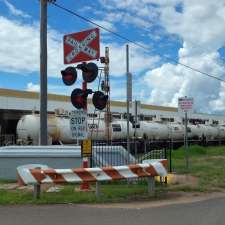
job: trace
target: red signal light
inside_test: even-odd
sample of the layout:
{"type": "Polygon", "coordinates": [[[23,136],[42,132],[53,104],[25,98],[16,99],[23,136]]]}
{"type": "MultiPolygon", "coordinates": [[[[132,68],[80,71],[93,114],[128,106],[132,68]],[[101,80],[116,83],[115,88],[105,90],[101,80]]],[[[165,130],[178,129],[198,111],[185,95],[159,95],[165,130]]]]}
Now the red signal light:
{"type": "Polygon", "coordinates": [[[71,94],[71,102],[75,108],[76,107],[78,109],[84,108],[86,103],[86,99],[87,97],[84,93],[82,89],[77,88],[73,90],[71,94]]]}
{"type": "Polygon", "coordinates": [[[96,106],[94,107],[100,110],[103,110],[106,106],[108,98],[108,96],[104,94],[104,93],[100,91],[96,91],[93,96],[92,103],[93,101],[93,105],[96,106]]]}
{"type": "Polygon", "coordinates": [[[88,64],[84,63],[80,64],[76,67],[81,70],[82,70],[82,72],[83,80],[88,83],[93,82],[96,78],[98,75],[98,66],[94,63],[90,62],[92,63],[86,63],[88,64]]]}
{"type": "Polygon", "coordinates": [[[64,84],[69,85],[70,85],[74,84],[77,78],[77,72],[75,68],[73,67],[67,67],[66,69],[61,71],[62,77],[64,84]]]}

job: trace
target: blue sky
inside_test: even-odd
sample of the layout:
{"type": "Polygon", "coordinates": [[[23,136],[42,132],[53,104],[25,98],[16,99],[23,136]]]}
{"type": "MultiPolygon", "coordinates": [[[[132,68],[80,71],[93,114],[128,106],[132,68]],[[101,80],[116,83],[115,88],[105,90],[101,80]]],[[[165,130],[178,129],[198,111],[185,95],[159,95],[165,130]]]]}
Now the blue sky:
{"type": "MultiPolygon", "coordinates": [[[[123,36],[149,48],[149,52],[130,43],[130,70],[133,75],[133,99],[140,100],[144,103],[177,107],[177,98],[185,96],[194,97],[195,107],[196,112],[225,114],[225,84],[187,69],[181,65],[177,64],[176,61],[187,65],[225,80],[225,34],[224,30],[225,18],[225,0],[198,0],[126,0],[122,1],[110,0],[83,1],[67,0],[57,0],[57,3],[123,36]]],[[[39,0],[0,0],[0,39],[1,43],[0,50],[0,87],[4,88],[33,91],[39,91],[39,0]]],[[[63,35],[88,29],[94,26],[76,17],[69,14],[49,3],[48,10],[48,92],[69,95],[74,88],[80,87],[80,79],[73,87],[68,87],[63,84],[61,79],[60,70],[66,67],[63,63],[63,35]]],[[[126,66],[125,47],[127,42],[101,29],[101,55],[104,55],[104,46],[109,46],[110,52],[110,67],[111,99],[116,100],[126,100],[126,66]]],[[[97,81],[90,85],[96,89],[97,81]]]]}

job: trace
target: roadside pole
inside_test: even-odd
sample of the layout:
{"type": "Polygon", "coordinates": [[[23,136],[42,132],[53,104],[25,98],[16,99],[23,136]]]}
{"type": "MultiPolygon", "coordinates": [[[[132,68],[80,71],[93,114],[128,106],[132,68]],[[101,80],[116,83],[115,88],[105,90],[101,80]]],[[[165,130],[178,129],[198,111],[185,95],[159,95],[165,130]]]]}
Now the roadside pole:
{"type": "MultiPolygon", "coordinates": [[[[82,184],[81,182],[80,189],[83,190],[89,190],[90,188],[89,183],[87,182],[83,182],[82,184]]],[[[88,158],[86,155],[85,157],[83,156],[82,160],[83,168],[88,168],[88,158]]],[[[86,92],[87,88],[87,82],[83,81],[82,85],[82,89],[84,93],[86,92]]],[[[87,98],[85,98],[84,110],[87,114],[87,98]]]]}
{"type": "Polygon", "coordinates": [[[193,109],[194,99],[192,97],[188,97],[187,96],[179,98],[178,99],[178,110],[179,112],[183,112],[185,113],[184,122],[184,146],[185,156],[186,168],[188,172],[189,166],[189,160],[188,137],[187,127],[188,123],[188,118],[187,113],[193,113],[193,109]]]}
{"type": "Polygon", "coordinates": [[[186,167],[188,171],[189,168],[189,161],[188,146],[188,141],[187,128],[187,124],[188,120],[187,115],[187,111],[185,111],[185,119],[184,123],[185,121],[185,125],[184,140],[185,155],[186,167]]]}
{"type": "MultiPolygon", "coordinates": [[[[130,104],[129,99],[130,101],[129,96],[129,90],[128,92],[129,88],[129,46],[127,43],[126,48],[126,66],[127,82],[127,149],[129,156],[130,154],[130,139],[129,135],[130,137],[129,132],[130,134],[129,129],[129,122],[130,118],[129,113],[129,106],[130,104]]],[[[129,158],[128,163],[130,160],[129,158]]]]}
{"type": "Polygon", "coordinates": [[[40,145],[47,145],[48,143],[47,130],[47,8],[48,0],[40,0],[40,145]]]}

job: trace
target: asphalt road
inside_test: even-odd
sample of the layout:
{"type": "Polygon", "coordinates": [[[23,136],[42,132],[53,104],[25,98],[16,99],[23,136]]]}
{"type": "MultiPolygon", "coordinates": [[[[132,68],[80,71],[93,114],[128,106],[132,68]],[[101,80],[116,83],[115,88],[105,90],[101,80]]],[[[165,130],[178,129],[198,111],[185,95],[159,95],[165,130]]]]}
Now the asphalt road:
{"type": "Polygon", "coordinates": [[[158,207],[138,208],[134,206],[133,208],[116,208],[75,205],[53,205],[31,206],[0,206],[0,225],[121,225],[196,225],[225,225],[225,197],[198,202],[182,204],[176,204],[158,207]]]}

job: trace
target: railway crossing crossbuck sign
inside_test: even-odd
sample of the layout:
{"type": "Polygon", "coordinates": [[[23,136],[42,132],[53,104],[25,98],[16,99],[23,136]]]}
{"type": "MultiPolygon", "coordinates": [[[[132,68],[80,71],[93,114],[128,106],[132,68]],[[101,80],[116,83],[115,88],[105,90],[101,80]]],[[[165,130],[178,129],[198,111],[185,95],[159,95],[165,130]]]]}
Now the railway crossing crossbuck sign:
{"type": "Polygon", "coordinates": [[[70,64],[74,63],[87,61],[91,60],[98,59],[100,55],[99,44],[99,30],[100,29],[96,28],[94,29],[86,30],[81,32],[69,34],[65,35],[63,40],[64,46],[64,64],[70,64]]]}

